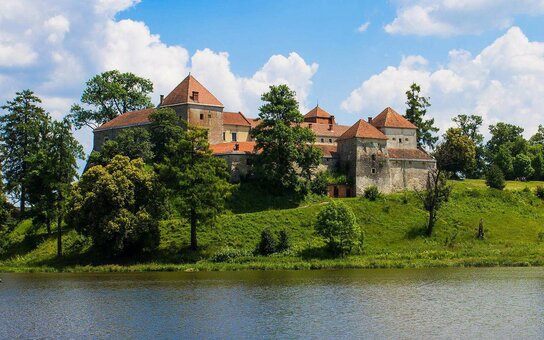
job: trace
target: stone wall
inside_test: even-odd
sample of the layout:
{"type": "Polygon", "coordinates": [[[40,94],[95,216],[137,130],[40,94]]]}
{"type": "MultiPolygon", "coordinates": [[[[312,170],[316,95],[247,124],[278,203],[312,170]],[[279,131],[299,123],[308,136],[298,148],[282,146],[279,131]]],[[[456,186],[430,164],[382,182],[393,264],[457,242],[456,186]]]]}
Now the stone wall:
{"type": "Polygon", "coordinates": [[[240,181],[240,179],[248,174],[251,167],[251,159],[252,155],[248,154],[244,154],[240,153],[241,154],[221,154],[216,156],[225,160],[227,164],[227,169],[230,174],[230,182],[236,183],[240,181]]]}
{"type": "Polygon", "coordinates": [[[404,149],[417,149],[416,129],[386,128],[379,128],[388,138],[387,143],[387,148],[404,149]]]}
{"type": "Polygon", "coordinates": [[[436,166],[435,161],[398,160],[389,160],[388,163],[391,180],[391,185],[388,192],[396,192],[404,190],[421,190],[425,188],[426,184],[428,171],[436,166]]]}
{"type": "Polygon", "coordinates": [[[237,135],[237,141],[240,142],[251,141],[250,134],[249,136],[250,128],[249,126],[228,125],[224,125],[223,128],[224,138],[222,138],[222,142],[232,142],[232,134],[234,131],[237,135]]]}
{"type": "Polygon", "coordinates": [[[101,130],[93,130],[93,151],[100,151],[104,143],[108,140],[114,140],[122,130],[129,128],[147,128],[150,124],[142,124],[142,125],[117,128],[113,128],[101,130]]]}

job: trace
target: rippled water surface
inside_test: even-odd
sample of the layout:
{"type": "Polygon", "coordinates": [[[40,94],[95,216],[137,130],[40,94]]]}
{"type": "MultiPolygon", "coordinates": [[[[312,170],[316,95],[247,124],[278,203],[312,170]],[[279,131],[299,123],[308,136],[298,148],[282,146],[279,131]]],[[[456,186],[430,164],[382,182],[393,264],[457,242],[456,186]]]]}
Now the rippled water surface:
{"type": "Polygon", "coordinates": [[[257,338],[539,338],[544,338],[544,268],[491,268],[483,269],[362,270],[183,273],[97,274],[0,274],[0,338],[257,338]]]}

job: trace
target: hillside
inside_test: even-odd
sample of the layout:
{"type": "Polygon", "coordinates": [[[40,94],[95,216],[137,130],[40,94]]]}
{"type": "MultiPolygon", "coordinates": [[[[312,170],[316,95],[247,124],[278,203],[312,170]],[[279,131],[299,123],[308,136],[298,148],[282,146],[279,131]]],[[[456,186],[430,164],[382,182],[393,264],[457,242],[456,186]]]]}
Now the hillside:
{"type": "Polygon", "coordinates": [[[413,193],[388,195],[374,203],[361,198],[342,199],[353,209],[366,235],[365,253],[342,259],[329,259],[323,249],[323,242],[313,234],[313,224],[319,209],[330,199],[318,198],[298,203],[282,199],[257,200],[257,196],[248,191],[235,195],[229,212],[221,216],[214,227],[203,228],[199,233],[200,253],[191,253],[185,248],[189,241],[189,229],[176,220],[163,221],[161,225],[161,244],[158,250],[150,256],[112,261],[104,260],[90,248],[90,242],[68,229],[64,235],[65,257],[60,263],[55,259],[56,249],[55,236],[47,237],[42,229],[29,233],[32,228],[30,221],[21,222],[11,233],[3,235],[0,245],[0,271],[57,270],[75,271],[132,270],[193,270],[303,268],[471,266],[514,265],[544,265],[544,202],[536,197],[532,190],[538,183],[509,182],[504,192],[487,189],[482,181],[453,182],[454,190],[450,200],[441,211],[434,235],[429,239],[421,234],[427,215],[413,193]],[[258,241],[260,233],[266,227],[274,231],[287,230],[293,246],[288,253],[269,257],[254,257],[251,253],[258,241]],[[481,241],[475,238],[480,218],[484,218],[486,239],[481,241]]]}

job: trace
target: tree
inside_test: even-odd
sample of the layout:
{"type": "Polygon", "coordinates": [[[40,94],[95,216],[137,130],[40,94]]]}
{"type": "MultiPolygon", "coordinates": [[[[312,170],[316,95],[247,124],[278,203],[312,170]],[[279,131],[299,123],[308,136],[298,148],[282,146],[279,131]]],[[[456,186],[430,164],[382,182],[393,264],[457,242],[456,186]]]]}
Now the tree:
{"type": "Polygon", "coordinates": [[[98,165],[90,168],[82,176],[80,180],[73,188],[67,216],[67,222],[75,227],[76,231],[84,235],[92,238],[94,245],[107,254],[112,255],[127,254],[134,251],[149,251],[157,246],[159,236],[158,221],[162,214],[164,203],[163,192],[153,171],[146,168],[144,162],[140,159],[130,160],[127,156],[117,155],[105,166],[98,165]]]}
{"type": "Polygon", "coordinates": [[[519,154],[514,158],[513,163],[514,175],[516,178],[525,179],[529,178],[534,174],[534,170],[531,164],[531,158],[527,155],[523,154],[519,154]]]}
{"type": "Polygon", "coordinates": [[[333,201],[320,210],[315,227],[316,233],[324,238],[328,248],[334,255],[344,256],[350,253],[354,246],[362,247],[362,231],[357,223],[356,218],[352,210],[342,202],[337,201],[333,201]]]}
{"type": "Polygon", "coordinates": [[[77,129],[87,126],[93,129],[125,112],[153,107],[149,94],[153,92],[153,85],[151,81],[137,76],[131,73],[122,73],[116,70],[112,70],[96,75],[86,83],[86,87],[81,98],[81,104],[76,104],[72,105],[70,118],[77,129]]]}
{"type": "Polygon", "coordinates": [[[89,160],[90,165],[104,165],[110,162],[115,155],[123,155],[133,159],[141,158],[146,163],[151,163],[153,157],[153,147],[149,131],[143,128],[129,128],[121,131],[115,139],[106,141],[100,151],[93,151],[89,160]]]}
{"type": "Polygon", "coordinates": [[[417,195],[423,203],[424,208],[428,211],[429,215],[426,232],[427,236],[431,236],[438,217],[438,212],[443,205],[448,201],[451,192],[451,188],[447,183],[447,179],[445,173],[439,168],[429,170],[427,175],[426,188],[423,192],[417,191],[417,195]]]}
{"type": "Polygon", "coordinates": [[[261,233],[259,245],[258,243],[257,247],[256,252],[261,255],[267,256],[272,254],[276,252],[277,245],[278,243],[275,237],[272,232],[268,229],[264,229],[261,233]]]}
{"type": "Polygon", "coordinates": [[[160,176],[161,180],[169,190],[170,195],[180,214],[189,220],[191,237],[190,245],[192,250],[197,250],[197,227],[213,221],[224,208],[225,202],[231,191],[231,186],[228,182],[229,176],[226,163],[223,159],[213,156],[209,147],[206,129],[191,127],[175,139],[166,142],[166,153],[162,162],[156,164],[156,169],[160,176]]]}
{"type": "Polygon", "coordinates": [[[501,146],[506,146],[511,148],[516,141],[523,140],[522,134],[524,130],[523,128],[510,124],[500,122],[495,125],[490,125],[489,130],[491,134],[491,137],[487,144],[487,148],[491,153],[493,155],[498,152],[501,146]]]}
{"type": "Polygon", "coordinates": [[[183,137],[187,128],[187,123],[177,115],[174,110],[167,108],[160,109],[152,113],[149,118],[152,123],[150,127],[150,137],[153,148],[154,162],[161,163],[169,153],[172,148],[171,144],[176,142],[178,139],[183,137]]]}
{"type": "Polygon", "coordinates": [[[503,190],[505,186],[505,181],[503,173],[501,169],[501,168],[496,165],[491,165],[491,166],[486,174],[486,184],[491,188],[497,189],[499,190],[503,190]]]}
{"type": "Polygon", "coordinates": [[[437,161],[437,166],[445,171],[456,173],[466,173],[469,169],[473,168],[476,160],[476,147],[473,141],[467,136],[463,134],[461,128],[449,128],[444,136],[444,142],[442,143],[436,148],[435,157],[437,161]]]}
{"type": "Polygon", "coordinates": [[[501,171],[505,177],[510,178],[512,177],[514,172],[513,165],[513,158],[510,150],[507,145],[501,145],[495,155],[494,154],[493,164],[497,166],[501,171]]]}
{"type": "Polygon", "coordinates": [[[277,86],[270,86],[269,92],[263,94],[261,98],[264,103],[260,108],[259,116],[261,123],[251,131],[251,135],[256,141],[256,148],[261,151],[255,158],[254,167],[255,173],[276,192],[296,190],[301,176],[308,180],[320,162],[321,152],[314,146],[315,136],[312,130],[300,126],[303,117],[299,110],[295,94],[286,84],[277,86]]]}
{"type": "Polygon", "coordinates": [[[539,124],[537,132],[529,139],[529,143],[532,145],[544,145],[544,126],[539,124]]]}
{"type": "Polygon", "coordinates": [[[481,178],[484,172],[485,166],[485,152],[484,137],[479,130],[483,123],[483,117],[476,115],[466,115],[462,114],[453,118],[453,120],[461,130],[461,134],[470,138],[470,140],[474,142],[476,152],[474,165],[472,167],[465,169],[465,175],[469,178],[481,178]]]}
{"type": "Polygon", "coordinates": [[[407,107],[405,117],[407,119],[417,127],[417,143],[418,147],[425,147],[434,148],[434,144],[438,141],[438,137],[432,135],[440,130],[434,126],[434,118],[426,120],[424,119],[428,108],[430,105],[429,98],[420,95],[421,87],[414,82],[406,93],[407,99],[406,103],[407,107]]]}
{"type": "Polygon", "coordinates": [[[534,170],[533,179],[536,180],[540,180],[543,178],[544,174],[544,158],[542,153],[541,151],[537,153],[536,153],[532,159],[531,164],[534,170]]]}
{"type": "Polygon", "coordinates": [[[7,192],[13,195],[19,200],[21,216],[24,216],[26,204],[28,200],[28,196],[27,183],[30,172],[33,171],[32,166],[31,159],[35,158],[40,149],[43,130],[49,120],[48,114],[38,105],[42,101],[29,90],[25,90],[21,92],[17,92],[15,98],[1,108],[8,112],[0,118],[0,133],[3,167],[7,192]]]}

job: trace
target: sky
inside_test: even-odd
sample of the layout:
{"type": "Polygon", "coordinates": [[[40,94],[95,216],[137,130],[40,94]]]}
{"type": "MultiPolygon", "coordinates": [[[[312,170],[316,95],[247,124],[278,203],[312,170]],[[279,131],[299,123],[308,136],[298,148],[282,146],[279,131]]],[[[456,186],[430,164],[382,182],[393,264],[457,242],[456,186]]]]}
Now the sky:
{"type": "MultiPolygon", "coordinates": [[[[295,90],[303,114],[317,104],[335,116],[340,124],[352,125],[358,119],[376,115],[389,105],[400,113],[405,111],[405,93],[412,81],[420,84],[424,95],[430,97],[431,106],[428,111],[442,131],[452,125],[451,118],[459,114],[477,114],[483,116],[485,126],[502,121],[522,126],[529,137],[544,120],[544,0],[394,0],[390,1],[330,0],[220,1],[130,0],[1,0],[0,5],[0,103],[4,104],[20,90],[31,89],[43,100],[43,106],[58,120],[69,112],[70,106],[78,101],[88,79],[100,72],[116,69],[151,79],[154,84],[153,100],[157,104],[160,94],[167,94],[190,72],[225,105],[225,110],[242,112],[249,117],[257,117],[261,94],[271,85],[285,83],[295,90]]],[[[88,153],[92,148],[92,130],[82,129],[75,134],[88,153]]]]}

